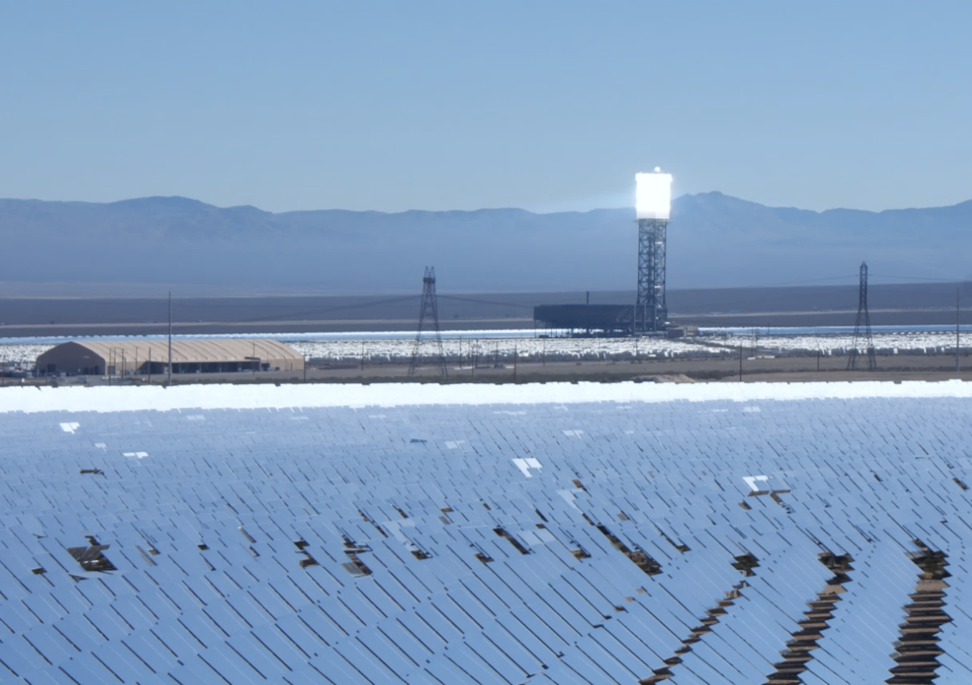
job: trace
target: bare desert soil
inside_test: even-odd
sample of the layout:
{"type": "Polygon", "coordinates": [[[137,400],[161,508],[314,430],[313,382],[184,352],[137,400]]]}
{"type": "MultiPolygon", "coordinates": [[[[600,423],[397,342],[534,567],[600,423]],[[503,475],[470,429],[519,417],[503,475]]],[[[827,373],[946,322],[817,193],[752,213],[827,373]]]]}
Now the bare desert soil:
{"type": "MultiPolygon", "coordinates": [[[[173,302],[173,318],[177,333],[202,334],[392,331],[415,330],[419,310],[420,292],[401,294],[336,296],[205,297],[177,296],[173,302]]],[[[740,288],[701,290],[669,290],[667,298],[672,323],[708,326],[778,327],[783,326],[852,326],[857,313],[857,286],[815,286],[779,288],[740,288]]],[[[155,298],[114,296],[110,297],[4,297],[0,290],[0,337],[111,335],[143,335],[163,333],[168,316],[165,293],[155,298]]],[[[589,295],[584,292],[538,293],[452,293],[439,289],[439,317],[443,330],[532,329],[534,305],[584,303],[589,295]]],[[[870,286],[869,299],[872,325],[907,325],[954,324],[956,284],[876,285],[870,286]]],[[[590,292],[591,304],[634,303],[634,292],[590,292]]],[[[972,284],[962,285],[964,302],[972,303],[972,284]]]]}
{"type": "MultiPolygon", "coordinates": [[[[198,383],[376,383],[399,382],[435,383],[504,383],[583,382],[611,382],[632,381],[665,383],[720,382],[773,382],[942,381],[952,379],[972,381],[972,355],[961,357],[962,370],[956,374],[954,355],[878,355],[876,371],[866,371],[866,358],[859,357],[859,370],[846,371],[847,357],[821,357],[818,371],[817,357],[743,358],[741,378],[739,360],[708,359],[645,360],[640,362],[591,361],[506,364],[499,368],[482,366],[475,368],[450,364],[444,378],[434,366],[421,366],[413,377],[408,377],[408,364],[358,365],[310,366],[306,373],[276,372],[175,375],[173,384],[198,383]]],[[[71,377],[52,381],[59,385],[107,385],[105,378],[71,377]]],[[[26,379],[23,384],[50,385],[51,379],[26,379]]],[[[124,380],[124,384],[143,384],[150,381],[144,377],[124,380]]],[[[165,382],[165,377],[155,376],[150,380],[154,384],[165,382]]],[[[6,379],[7,384],[21,384],[20,380],[6,379]]]]}

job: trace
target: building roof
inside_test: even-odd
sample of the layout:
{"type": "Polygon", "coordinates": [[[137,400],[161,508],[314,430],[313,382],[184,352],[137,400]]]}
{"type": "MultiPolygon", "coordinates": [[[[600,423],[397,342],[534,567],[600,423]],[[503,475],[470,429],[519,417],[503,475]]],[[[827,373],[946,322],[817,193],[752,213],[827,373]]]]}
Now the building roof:
{"type": "MultiPolygon", "coordinates": [[[[302,356],[292,348],[285,344],[271,339],[181,339],[172,341],[172,363],[183,363],[241,361],[249,357],[257,357],[263,360],[302,360],[302,356]]],[[[168,359],[168,341],[162,340],[90,341],[80,340],[58,346],[44,354],[56,351],[67,345],[77,345],[85,348],[107,360],[113,354],[115,358],[121,359],[123,355],[127,360],[148,358],[150,351],[152,360],[164,361],[168,359]]]]}

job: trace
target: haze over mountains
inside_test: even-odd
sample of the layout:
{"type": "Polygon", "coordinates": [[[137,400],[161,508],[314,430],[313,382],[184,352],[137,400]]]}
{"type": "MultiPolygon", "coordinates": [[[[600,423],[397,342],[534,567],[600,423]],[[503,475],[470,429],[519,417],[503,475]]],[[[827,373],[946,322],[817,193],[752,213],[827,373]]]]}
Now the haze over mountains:
{"type": "MultiPolygon", "coordinates": [[[[637,232],[632,208],[541,214],[515,209],[431,212],[413,211],[394,214],[333,210],[269,213],[250,206],[221,208],[181,197],[154,197],[103,204],[0,199],[0,243],[5,254],[0,281],[76,283],[201,284],[251,295],[265,288],[286,288],[316,292],[380,292],[417,290],[425,264],[436,266],[440,289],[455,291],[519,291],[633,290],[635,283],[637,232]]],[[[674,201],[668,237],[668,286],[673,289],[778,285],[854,276],[862,259],[868,262],[874,282],[900,282],[901,278],[964,280],[972,276],[972,201],[948,207],[871,212],[839,209],[822,212],[769,207],[713,192],[683,196],[674,201]]]]}

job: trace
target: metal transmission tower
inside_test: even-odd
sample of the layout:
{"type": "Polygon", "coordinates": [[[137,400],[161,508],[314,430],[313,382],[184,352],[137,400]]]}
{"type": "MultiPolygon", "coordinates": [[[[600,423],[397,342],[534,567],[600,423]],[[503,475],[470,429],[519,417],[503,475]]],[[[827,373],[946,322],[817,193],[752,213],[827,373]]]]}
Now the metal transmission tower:
{"type": "Polygon", "coordinates": [[[635,330],[642,333],[665,330],[667,320],[667,308],[665,294],[666,266],[666,236],[670,210],[672,176],[661,172],[657,166],[654,173],[636,173],[636,207],[639,230],[638,253],[638,281],[635,320],[635,330]]]}
{"type": "Polygon", "coordinates": [[[865,262],[861,263],[860,270],[859,293],[859,306],[855,326],[853,345],[848,359],[847,370],[855,370],[859,353],[859,347],[862,342],[866,345],[867,363],[867,370],[872,371],[877,369],[875,352],[871,330],[867,300],[867,290],[868,268],[865,262]]]}
{"type": "Polygon", "coordinates": [[[434,330],[436,344],[438,353],[433,362],[443,376],[448,376],[442,340],[440,330],[437,310],[436,281],[434,267],[426,267],[423,279],[423,291],[417,335],[414,344],[408,372],[409,377],[413,376],[419,364],[423,330],[427,322],[431,324],[434,330]]]}

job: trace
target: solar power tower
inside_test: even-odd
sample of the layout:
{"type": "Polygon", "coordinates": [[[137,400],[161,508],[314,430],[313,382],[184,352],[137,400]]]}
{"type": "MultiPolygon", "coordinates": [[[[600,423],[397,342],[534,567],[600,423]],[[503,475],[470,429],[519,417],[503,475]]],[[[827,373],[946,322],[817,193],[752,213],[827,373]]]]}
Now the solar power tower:
{"type": "Polygon", "coordinates": [[[423,291],[418,328],[409,367],[408,376],[414,376],[415,372],[421,361],[422,334],[427,323],[431,325],[435,338],[438,353],[432,364],[438,368],[442,376],[447,376],[447,368],[440,330],[437,310],[436,281],[434,267],[426,267],[423,279],[423,291]]]}
{"type": "Polygon", "coordinates": [[[868,268],[865,261],[860,265],[859,293],[859,306],[855,326],[853,343],[848,360],[847,370],[855,370],[859,353],[859,348],[862,342],[866,347],[867,361],[867,369],[871,371],[876,370],[876,357],[871,330],[867,300],[867,290],[868,268]]]}
{"type": "Polygon", "coordinates": [[[672,176],[662,172],[657,166],[653,173],[636,173],[636,208],[639,231],[638,248],[638,282],[635,321],[635,330],[643,333],[665,330],[667,322],[667,308],[665,294],[666,264],[666,236],[670,210],[672,176]]]}

